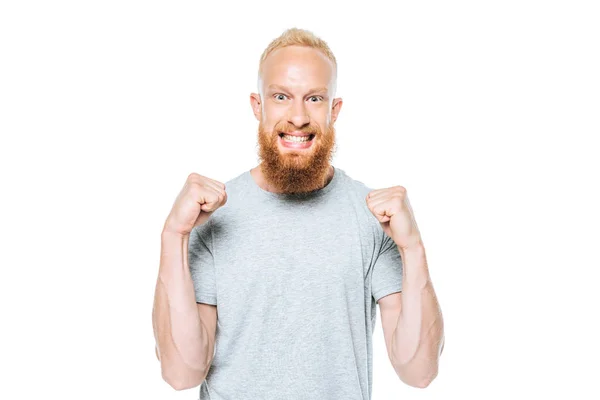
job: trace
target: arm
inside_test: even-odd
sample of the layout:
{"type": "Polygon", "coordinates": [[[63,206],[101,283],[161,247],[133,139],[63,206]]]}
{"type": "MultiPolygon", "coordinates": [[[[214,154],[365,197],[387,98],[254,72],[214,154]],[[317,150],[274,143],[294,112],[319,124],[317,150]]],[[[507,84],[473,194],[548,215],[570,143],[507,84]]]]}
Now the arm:
{"type": "MultiPolygon", "coordinates": [[[[201,320],[199,311],[201,305],[197,305],[191,275],[188,264],[188,249],[189,235],[181,235],[163,231],[161,235],[161,249],[159,273],[156,286],[152,316],[153,327],[156,343],[156,352],[161,364],[161,370],[163,379],[177,390],[188,389],[199,385],[205,379],[212,360],[214,348],[214,323],[201,320]]],[[[205,305],[215,311],[211,314],[203,313],[216,319],[216,307],[205,305]]]]}
{"type": "Polygon", "coordinates": [[[400,248],[403,262],[403,289],[401,297],[401,305],[395,328],[391,336],[390,355],[393,367],[400,378],[413,386],[424,388],[437,376],[439,358],[442,352],[444,339],[442,314],[430,279],[426,260],[425,251],[422,244],[414,247],[405,249],[400,248]]]}
{"type": "Polygon", "coordinates": [[[438,375],[438,362],[443,346],[443,319],[429,275],[422,239],[407,194],[407,190],[402,185],[370,191],[366,199],[368,207],[381,224],[383,231],[395,242],[402,261],[402,292],[388,295],[379,299],[383,326],[389,357],[396,372],[402,381],[412,386],[424,388],[438,375]]]}

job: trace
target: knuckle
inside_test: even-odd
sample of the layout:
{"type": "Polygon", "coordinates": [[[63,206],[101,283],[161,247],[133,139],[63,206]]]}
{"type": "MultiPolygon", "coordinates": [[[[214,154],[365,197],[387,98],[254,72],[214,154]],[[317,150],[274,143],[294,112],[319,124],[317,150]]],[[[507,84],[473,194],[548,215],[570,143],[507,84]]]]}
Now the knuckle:
{"type": "Polygon", "coordinates": [[[193,172],[189,174],[187,178],[187,181],[194,181],[202,177],[198,174],[194,172],[193,172]]]}

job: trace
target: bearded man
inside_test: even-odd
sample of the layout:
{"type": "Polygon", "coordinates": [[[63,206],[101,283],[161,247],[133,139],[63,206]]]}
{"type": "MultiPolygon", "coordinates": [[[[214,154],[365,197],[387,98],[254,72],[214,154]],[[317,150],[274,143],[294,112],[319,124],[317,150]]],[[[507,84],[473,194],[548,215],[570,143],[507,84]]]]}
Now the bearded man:
{"type": "Polygon", "coordinates": [[[428,271],[424,247],[404,186],[372,189],[331,164],[335,148],[335,123],[342,106],[342,98],[336,98],[337,62],[327,43],[308,31],[292,27],[270,43],[259,60],[258,93],[250,94],[250,103],[258,124],[258,151],[261,163],[224,183],[196,173],[190,173],[167,218],[161,236],[161,257],[153,310],[153,326],[163,379],[178,390],[199,386],[199,400],[341,399],[368,400],[372,392],[372,336],[376,321],[376,304],[380,307],[382,327],[389,360],[402,382],[415,387],[427,387],[438,374],[438,361],[443,348],[443,320],[428,271]]]}

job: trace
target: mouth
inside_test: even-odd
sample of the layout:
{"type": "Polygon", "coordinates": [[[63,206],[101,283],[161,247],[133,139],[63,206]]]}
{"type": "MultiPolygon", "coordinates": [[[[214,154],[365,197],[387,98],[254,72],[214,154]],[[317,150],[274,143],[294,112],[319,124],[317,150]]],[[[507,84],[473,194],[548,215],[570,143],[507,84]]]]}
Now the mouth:
{"type": "Polygon", "coordinates": [[[306,149],[311,147],[315,136],[314,134],[296,135],[286,134],[283,132],[279,132],[279,141],[283,147],[297,149],[306,149]]]}
{"type": "Polygon", "coordinates": [[[311,141],[314,137],[315,136],[314,134],[300,135],[294,135],[286,134],[283,132],[279,132],[279,137],[283,139],[288,141],[299,142],[311,141]]]}

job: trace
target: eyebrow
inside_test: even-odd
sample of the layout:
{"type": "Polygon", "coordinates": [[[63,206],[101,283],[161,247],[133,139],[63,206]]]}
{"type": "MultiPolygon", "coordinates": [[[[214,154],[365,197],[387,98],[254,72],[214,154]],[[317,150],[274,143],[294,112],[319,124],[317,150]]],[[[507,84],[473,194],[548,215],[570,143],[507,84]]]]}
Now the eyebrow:
{"type": "MultiPolygon", "coordinates": [[[[272,84],[267,88],[272,89],[276,89],[285,91],[290,92],[290,90],[284,86],[279,85],[275,84],[272,84]]],[[[308,93],[322,92],[326,92],[329,90],[325,87],[320,87],[318,88],[314,88],[310,90],[309,91],[308,93]]]]}

